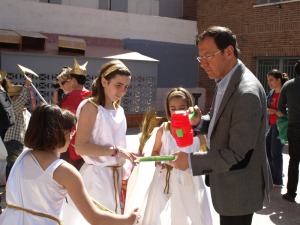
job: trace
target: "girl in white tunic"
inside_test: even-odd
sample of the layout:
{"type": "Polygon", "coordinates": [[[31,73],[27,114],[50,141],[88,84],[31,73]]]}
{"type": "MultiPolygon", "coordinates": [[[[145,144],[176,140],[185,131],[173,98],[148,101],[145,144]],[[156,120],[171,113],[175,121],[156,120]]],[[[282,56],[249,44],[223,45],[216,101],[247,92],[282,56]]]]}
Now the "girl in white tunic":
{"type": "Polygon", "coordinates": [[[77,115],[78,119],[75,146],[76,153],[81,155],[85,162],[80,170],[83,179],[88,192],[92,197],[103,204],[111,210],[119,214],[121,213],[120,206],[120,192],[122,183],[123,167],[126,159],[133,162],[135,158],[133,154],[125,150],[126,144],[126,132],[127,126],[124,111],[120,104],[120,100],[126,93],[131,80],[131,74],[128,68],[119,60],[111,60],[103,65],[100,70],[99,76],[93,81],[92,97],[81,102],[77,110],[77,115]]]}
{"type": "MultiPolygon", "coordinates": [[[[188,171],[181,171],[173,168],[171,161],[163,163],[156,163],[156,169],[146,197],[141,204],[139,212],[142,216],[141,224],[146,225],[212,225],[211,207],[203,180],[201,176],[195,177],[188,171]]],[[[193,144],[182,148],[178,147],[172,133],[173,131],[170,122],[166,122],[158,129],[152,152],[152,156],[161,155],[170,155],[178,151],[183,151],[188,153],[200,151],[200,143],[205,146],[205,136],[197,136],[193,138],[193,144]]],[[[165,108],[168,121],[171,117],[171,113],[180,110],[186,110],[193,105],[191,96],[189,92],[182,88],[174,88],[167,94],[165,108]]]]}
{"type": "Polygon", "coordinates": [[[137,214],[133,212],[125,216],[117,215],[112,213],[101,211],[94,205],[83,184],[82,178],[77,170],[70,164],[58,158],[59,153],[66,151],[70,142],[71,135],[71,128],[76,124],[76,117],[70,112],[66,110],[61,110],[58,106],[42,105],[36,108],[31,117],[25,137],[25,145],[30,148],[23,151],[14,164],[7,182],[6,191],[6,199],[7,203],[6,208],[0,217],[0,224],[27,225],[54,225],[61,224],[63,203],[68,192],[69,194],[80,211],[89,223],[94,224],[133,224],[137,214]]]}

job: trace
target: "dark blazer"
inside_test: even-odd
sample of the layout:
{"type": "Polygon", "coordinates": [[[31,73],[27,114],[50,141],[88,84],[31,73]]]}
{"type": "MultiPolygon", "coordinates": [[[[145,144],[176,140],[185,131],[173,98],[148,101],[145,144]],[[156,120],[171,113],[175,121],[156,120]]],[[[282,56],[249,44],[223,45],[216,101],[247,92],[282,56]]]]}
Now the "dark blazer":
{"type": "Polygon", "coordinates": [[[215,123],[211,134],[210,147],[207,154],[203,155],[195,153],[191,155],[191,162],[193,175],[198,175],[209,174],[212,200],[215,210],[221,215],[230,216],[245,215],[262,209],[265,197],[269,197],[269,194],[273,186],[269,166],[267,161],[265,145],[266,121],[266,96],[263,88],[257,79],[245,65],[241,63],[237,68],[229,82],[228,86],[219,107],[216,117],[215,123]]]}

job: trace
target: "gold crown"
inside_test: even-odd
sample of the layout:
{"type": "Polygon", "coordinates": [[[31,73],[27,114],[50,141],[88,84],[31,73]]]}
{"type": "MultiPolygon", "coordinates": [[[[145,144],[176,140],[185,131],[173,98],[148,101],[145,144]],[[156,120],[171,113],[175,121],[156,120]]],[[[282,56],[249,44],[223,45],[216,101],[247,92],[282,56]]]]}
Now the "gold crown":
{"type": "Polygon", "coordinates": [[[1,71],[0,69],[0,81],[2,81],[7,75],[8,74],[4,71],[1,71]]]}
{"type": "Polygon", "coordinates": [[[81,65],[80,66],[75,58],[74,61],[74,67],[71,71],[70,74],[81,75],[86,76],[87,74],[86,65],[87,67],[88,62],[84,63],[86,64],[81,65]]]}

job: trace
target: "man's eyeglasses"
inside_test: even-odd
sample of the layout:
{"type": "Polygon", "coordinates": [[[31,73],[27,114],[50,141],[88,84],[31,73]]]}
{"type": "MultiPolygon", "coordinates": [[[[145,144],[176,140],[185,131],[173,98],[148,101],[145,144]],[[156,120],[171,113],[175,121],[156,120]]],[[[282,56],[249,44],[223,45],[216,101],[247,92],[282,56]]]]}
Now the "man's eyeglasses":
{"type": "Polygon", "coordinates": [[[222,51],[224,50],[222,49],[213,54],[208,56],[204,56],[202,57],[200,56],[196,58],[199,63],[200,63],[205,60],[207,61],[211,61],[215,55],[216,55],[222,51]]]}

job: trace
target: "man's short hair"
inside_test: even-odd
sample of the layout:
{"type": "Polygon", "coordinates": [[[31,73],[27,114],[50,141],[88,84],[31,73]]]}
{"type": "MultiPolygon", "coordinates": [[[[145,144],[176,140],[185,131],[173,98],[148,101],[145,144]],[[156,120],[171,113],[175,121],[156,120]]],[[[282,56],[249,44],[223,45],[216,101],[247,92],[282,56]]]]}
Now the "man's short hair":
{"type": "Polygon", "coordinates": [[[223,51],[226,48],[230,45],[234,48],[234,53],[237,59],[238,57],[240,52],[237,41],[236,36],[230,29],[226,27],[217,26],[214,26],[207,28],[205,31],[200,34],[196,35],[196,44],[198,47],[198,43],[204,39],[208,37],[213,38],[218,48],[223,51]]]}

